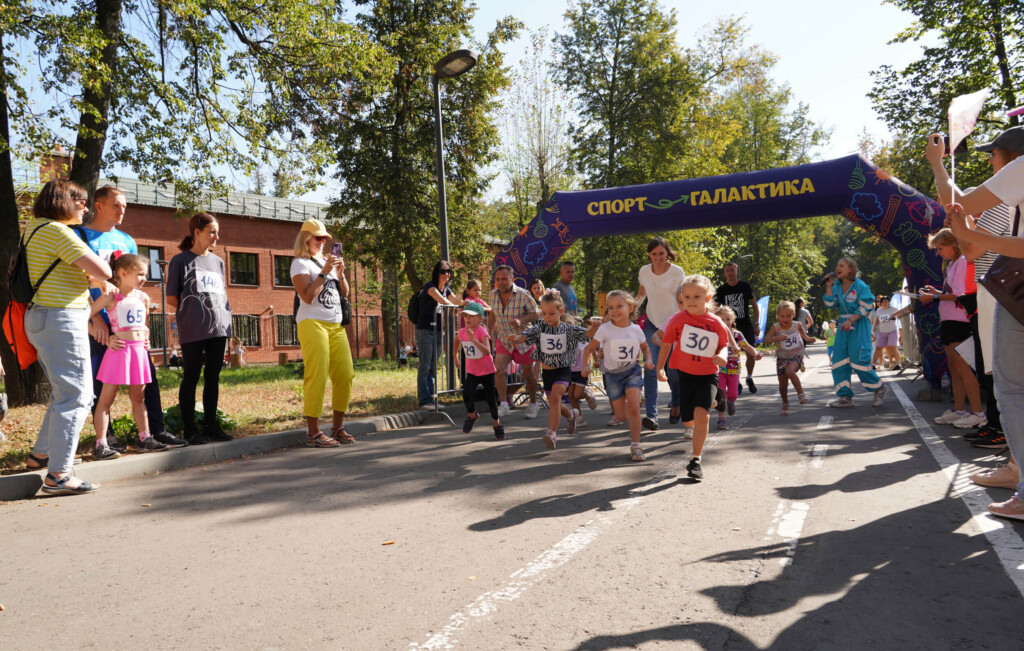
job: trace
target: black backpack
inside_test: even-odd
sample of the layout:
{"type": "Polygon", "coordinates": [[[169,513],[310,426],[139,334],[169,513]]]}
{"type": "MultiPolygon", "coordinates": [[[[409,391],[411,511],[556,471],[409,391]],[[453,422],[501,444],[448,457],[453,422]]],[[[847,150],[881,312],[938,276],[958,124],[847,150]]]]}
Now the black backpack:
{"type": "Polygon", "coordinates": [[[420,314],[420,305],[423,288],[413,294],[410,299],[407,308],[407,316],[414,326],[418,323],[420,314]]]}
{"type": "Polygon", "coordinates": [[[23,235],[12,263],[8,282],[9,290],[12,300],[26,304],[31,303],[37,290],[48,276],[60,262],[59,258],[54,260],[34,285],[30,279],[26,248],[28,243],[38,231],[49,223],[49,221],[35,228],[29,235],[27,241],[23,235]]]}

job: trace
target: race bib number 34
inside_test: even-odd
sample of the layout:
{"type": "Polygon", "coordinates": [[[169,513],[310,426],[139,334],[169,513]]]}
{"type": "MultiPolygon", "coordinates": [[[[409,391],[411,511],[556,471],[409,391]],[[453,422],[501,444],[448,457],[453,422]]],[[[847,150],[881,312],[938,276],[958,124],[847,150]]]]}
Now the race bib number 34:
{"type": "Polygon", "coordinates": [[[118,324],[123,328],[133,328],[145,326],[145,308],[141,300],[130,298],[118,302],[116,310],[118,324]]]}
{"type": "Polygon", "coordinates": [[[552,335],[546,334],[541,334],[541,352],[555,355],[567,352],[567,339],[565,334],[556,334],[552,335]]]}
{"type": "Polygon", "coordinates": [[[680,346],[683,353],[701,357],[713,357],[718,349],[718,333],[708,331],[686,324],[680,337],[680,346]]]}
{"type": "Polygon", "coordinates": [[[195,271],[196,279],[197,291],[201,293],[212,294],[225,294],[223,277],[217,273],[204,270],[198,269],[195,271]]]}

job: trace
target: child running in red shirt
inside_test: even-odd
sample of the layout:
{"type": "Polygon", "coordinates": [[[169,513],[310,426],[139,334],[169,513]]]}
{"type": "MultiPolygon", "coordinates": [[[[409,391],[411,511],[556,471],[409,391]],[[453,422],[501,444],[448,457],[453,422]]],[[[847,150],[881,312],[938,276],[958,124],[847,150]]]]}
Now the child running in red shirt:
{"type": "Polygon", "coordinates": [[[505,432],[498,414],[494,376],[496,369],[491,353],[489,333],[481,323],[484,315],[484,307],[478,302],[467,302],[463,308],[462,313],[465,325],[458,333],[458,338],[461,343],[459,351],[465,364],[466,372],[463,388],[464,403],[467,410],[467,416],[463,426],[463,431],[469,434],[479,416],[475,407],[475,396],[477,387],[481,387],[493,420],[492,424],[495,440],[505,439],[505,432]]]}
{"type": "Polygon", "coordinates": [[[680,372],[680,413],[685,427],[693,427],[693,445],[692,458],[687,467],[688,476],[697,480],[704,479],[700,456],[707,438],[711,410],[715,405],[715,399],[718,389],[718,368],[728,364],[724,354],[730,343],[729,331],[720,319],[712,314],[714,289],[710,280],[702,275],[690,275],[685,278],[677,290],[677,302],[680,309],[656,334],[660,341],[671,342],[674,346],[662,345],[657,364],[659,381],[667,381],[664,371],[665,362],[680,372]]]}

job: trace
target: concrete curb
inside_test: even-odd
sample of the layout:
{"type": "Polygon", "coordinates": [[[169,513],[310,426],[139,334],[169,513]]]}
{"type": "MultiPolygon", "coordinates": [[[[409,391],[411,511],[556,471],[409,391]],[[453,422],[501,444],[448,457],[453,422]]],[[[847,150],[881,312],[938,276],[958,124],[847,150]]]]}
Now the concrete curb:
{"type": "MultiPolygon", "coordinates": [[[[112,460],[92,462],[76,468],[85,468],[83,475],[88,481],[98,483],[123,479],[176,469],[220,462],[230,459],[264,453],[277,449],[304,446],[306,430],[304,428],[242,438],[227,442],[185,447],[157,453],[132,455],[112,460]]],[[[419,425],[434,412],[414,411],[363,419],[346,420],[345,430],[357,437],[373,433],[399,429],[419,425]]],[[[0,477],[0,501],[29,499],[36,495],[42,485],[45,474],[44,470],[0,477]]]]}

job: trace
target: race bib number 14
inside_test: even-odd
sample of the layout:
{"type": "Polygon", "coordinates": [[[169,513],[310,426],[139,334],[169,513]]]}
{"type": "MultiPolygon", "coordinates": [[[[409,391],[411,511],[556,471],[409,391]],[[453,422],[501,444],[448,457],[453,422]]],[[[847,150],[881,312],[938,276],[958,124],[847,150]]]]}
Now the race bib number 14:
{"type": "Polygon", "coordinates": [[[713,357],[718,349],[718,334],[714,332],[704,330],[690,325],[686,325],[680,337],[680,346],[683,353],[701,357],[713,357]]]}

